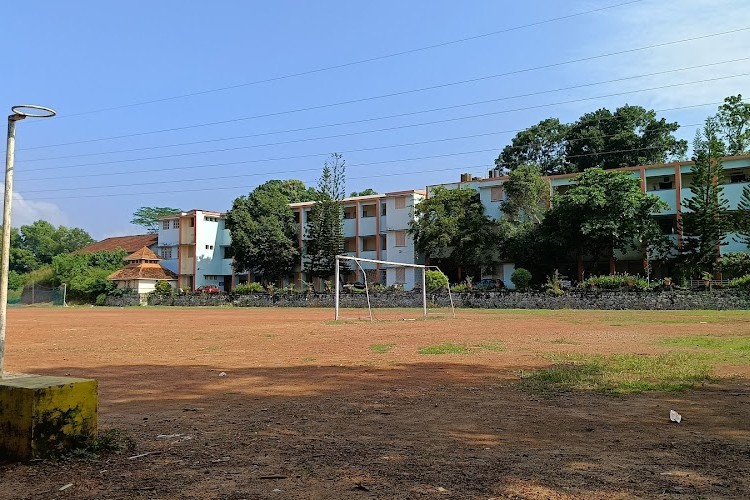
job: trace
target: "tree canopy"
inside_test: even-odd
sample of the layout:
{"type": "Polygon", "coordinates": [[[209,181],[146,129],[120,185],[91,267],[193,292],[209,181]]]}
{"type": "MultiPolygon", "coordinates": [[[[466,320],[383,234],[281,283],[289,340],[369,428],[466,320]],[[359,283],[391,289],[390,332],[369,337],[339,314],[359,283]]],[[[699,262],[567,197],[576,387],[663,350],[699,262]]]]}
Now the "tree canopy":
{"type": "Polygon", "coordinates": [[[441,187],[436,187],[429,197],[421,201],[415,206],[414,217],[410,222],[409,232],[413,237],[416,250],[427,257],[445,262],[452,266],[459,267],[471,272],[480,272],[484,269],[493,268],[499,260],[498,246],[500,241],[498,222],[486,215],[478,193],[472,189],[448,189],[441,187]]]}
{"type": "Polygon", "coordinates": [[[290,275],[299,257],[299,247],[298,243],[299,229],[289,203],[311,201],[316,193],[298,180],[271,180],[258,187],[247,196],[243,196],[234,200],[232,208],[226,215],[226,226],[230,230],[232,242],[231,247],[235,269],[240,272],[247,271],[260,276],[266,281],[272,281],[290,275]]]}
{"type": "Polygon", "coordinates": [[[351,192],[350,197],[366,196],[370,195],[374,195],[379,194],[375,190],[371,188],[368,188],[358,192],[356,191],[351,192]]]}
{"type": "Polygon", "coordinates": [[[612,172],[597,168],[584,171],[566,192],[552,198],[552,207],[545,220],[550,236],[562,247],[579,255],[590,254],[596,259],[605,256],[611,257],[615,250],[626,252],[631,249],[639,248],[643,245],[660,243],[664,238],[654,216],[668,206],[656,196],[646,194],[641,191],[639,179],[632,177],[628,172],[612,172]]]}
{"type": "MultiPolygon", "coordinates": [[[[313,276],[325,279],[333,275],[335,271],[335,259],[336,255],[342,254],[344,249],[343,222],[343,209],[341,202],[345,195],[345,161],[341,154],[333,153],[325,163],[319,180],[316,201],[309,213],[309,222],[307,226],[307,241],[305,270],[313,276]]],[[[348,266],[342,264],[341,269],[348,269],[348,266]]]]}
{"type": "Polygon", "coordinates": [[[159,229],[159,218],[180,214],[180,209],[168,207],[141,207],[133,213],[133,217],[130,222],[135,225],[139,225],[145,227],[148,233],[157,233],[159,229]]]}
{"type": "Polygon", "coordinates": [[[570,172],[572,167],[566,159],[567,137],[570,130],[570,125],[561,123],[558,118],[548,118],[518,133],[512,140],[511,144],[505,147],[494,163],[498,166],[513,170],[521,166],[534,165],[542,175],[552,175],[570,172]]]}
{"type": "Polygon", "coordinates": [[[56,227],[47,221],[39,220],[29,225],[25,225],[20,228],[12,228],[11,233],[10,270],[20,274],[27,273],[46,265],[50,264],[55,256],[72,252],[95,242],[87,232],[79,228],[70,228],[63,226],[56,227]]]}
{"type": "Polygon", "coordinates": [[[741,93],[739,95],[726,97],[723,104],[719,107],[718,113],[716,117],[717,123],[724,140],[727,155],[738,155],[750,152],[750,104],[743,101],[741,93]]]}

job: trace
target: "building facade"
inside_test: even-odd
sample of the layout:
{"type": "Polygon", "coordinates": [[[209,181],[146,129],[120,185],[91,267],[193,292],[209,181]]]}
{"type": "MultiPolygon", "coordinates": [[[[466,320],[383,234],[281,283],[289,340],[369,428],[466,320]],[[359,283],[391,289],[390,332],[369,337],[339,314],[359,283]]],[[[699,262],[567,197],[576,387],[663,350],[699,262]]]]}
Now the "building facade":
{"type": "Polygon", "coordinates": [[[225,291],[231,290],[233,279],[233,271],[229,248],[231,237],[225,225],[225,213],[201,210],[193,210],[160,219],[158,238],[158,248],[162,266],[178,275],[178,288],[192,290],[205,285],[214,285],[225,291]]]}
{"type": "MultiPolygon", "coordinates": [[[[627,167],[614,170],[627,172],[634,178],[638,179],[643,192],[660,197],[669,207],[655,217],[665,233],[670,235],[678,247],[682,244],[682,237],[679,231],[682,214],[686,212],[685,201],[694,195],[690,188],[694,161],[678,161],[673,163],[627,167]]],[[[467,174],[462,174],[460,182],[427,186],[428,194],[439,186],[450,189],[467,188],[478,191],[486,214],[494,218],[501,218],[501,206],[505,199],[503,184],[509,179],[497,170],[489,170],[487,178],[477,178],[467,174]]],[[[750,183],[750,154],[724,158],[723,165],[725,172],[724,178],[717,180],[724,188],[724,193],[729,203],[730,210],[736,210],[744,188],[750,183]]],[[[644,255],[637,250],[626,254],[616,253],[617,272],[643,272],[644,255]]],[[[573,185],[578,174],[565,174],[545,177],[550,190],[550,198],[555,194],[563,193],[573,185]]],[[[738,242],[737,234],[729,234],[720,249],[721,253],[750,251],[746,245],[738,242]]],[[[514,268],[513,263],[505,262],[496,270],[495,277],[502,279],[507,285],[512,286],[509,278],[514,268]]]]}
{"type": "MultiPolygon", "coordinates": [[[[413,239],[408,233],[409,223],[414,216],[414,206],[426,196],[425,190],[407,190],[380,194],[347,198],[342,201],[344,217],[343,224],[344,246],[344,255],[369,259],[409,264],[421,264],[422,260],[415,251],[413,239]]],[[[367,281],[371,283],[380,283],[387,286],[399,285],[408,290],[421,285],[421,270],[381,264],[362,262],[359,267],[356,263],[350,263],[351,272],[346,274],[345,280],[351,282],[364,281],[363,271],[367,276],[367,281]]],[[[301,287],[306,283],[311,283],[315,281],[304,273],[306,256],[304,252],[310,211],[315,202],[306,202],[290,204],[299,225],[299,244],[302,251],[300,261],[295,270],[295,286],[301,287]]],[[[321,282],[314,285],[317,289],[321,289],[321,282]]]]}

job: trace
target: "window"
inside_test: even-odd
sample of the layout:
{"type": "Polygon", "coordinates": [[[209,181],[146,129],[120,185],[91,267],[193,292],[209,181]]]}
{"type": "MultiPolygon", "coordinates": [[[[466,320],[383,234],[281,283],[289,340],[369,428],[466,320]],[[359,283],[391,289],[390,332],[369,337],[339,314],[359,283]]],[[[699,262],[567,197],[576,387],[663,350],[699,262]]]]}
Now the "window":
{"type": "Polygon", "coordinates": [[[173,219],[173,226],[171,226],[175,229],[177,229],[181,226],[180,225],[179,219],[175,219],[174,221],[173,219]]]}
{"type": "Polygon", "coordinates": [[[294,211],[294,219],[295,223],[299,224],[300,222],[300,212],[298,211],[294,211]]]}
{"type": "Polygon", "coordinates": [[[356,239],[354,238],[345,238],[344,241],[344,251],[347,252],[356,252],[356,239]]]}
{"type": "Polygon", "coordinates": [[[385,234],[381,234],[380,237],[380,247],[381,251],[385,250],[387,246],[387,237],[385,234]]]}
{"type": "Polygon", "coordinates": [[[170,222],[169,220],[166,220],[162,221],[162,229],[164,230],[168,230],[170,226],[170,222]]]}
{"type": "Polygon", "coordinates": [[[186,258],[194,258],[195,254],[195,247],[193,246],[188,246],[186,250],[186,258]]]}
{"type": "Polygon", "coordinates": [[[369,236],[367,237],[362,237],[362,251],[374,251],[376,250],[375,245],[376,247],[376,237],[374,236],[369,236]]]}
{"type": "Polygon", "coordinates": [[[218,222],[219,220],[219,219],[215,217],[205,216],[204,215],[204,220],[208,222],[218,222]]]}
{"type": "Polygon", "coordinates": [[[213,250],[214,248],[214,246],[212,245],[205,245],[206,250],[213,250]]]}
{"type": "Polygon", "coordinates": [[[205,280],[212,281],[218,281],[223,278],[222,277],[218,275],[205,275],[204,278],[205,280]]]}
{"type": "Polygon", "coordinates": [[[172,259],[172,248],[170,247],[162,247],[161,250],[161,255],[162,259],[172,259]]]}
{"type": "Polygon", "coordinates": [[[221,248],[223,248],[223,258],[225,259],[229,259],[233,258],[233,253],[232,255],[231,247],[227,246],[221,248]]]}
{"type": "Polygon", "coordinates": [[[352,206],[350,206],[344,208],[344,219],[355,219],[356,217],[356,207],[352,206]]]}
{"type": "Polygon", "coordinates": [[[730,183],[738,183],[745,182],[748,180],[747,179],[744,173],[736,173],[730,175],[730,183]]]}
{"type": "Polygon", "coordinates": [[[376,213],[376,205],[366,205],[362,206],[362,217],[364,218],[368,218],[375,217],[376,213]]]}
{"type": "Polygon", "coordinates": [[[190,218],[189,221],[189,227],[194,227],[195,225],[195,220],[194,218],[190,218]]]}
{"type": "Polygon", "coordinates": [[[671,181],[667,181],[665,182],[660,182],[659,184],[659,188],[660,190],[671,189],[673,188],[673,184],[671,181]]]}
{"type": "Polygon", "coordinates": [[[406,208],[406,197],[404,196],[400,196],[395,198],[395,208],[398,209],[402,209],[406,208]]]}
{"type": "Polygon", "coordinates": [[[406,235],[405,231],[395,231],[395,246],[398,247],[405,247],[406,245],[405,238],[406,240],[406,235]]]}
{"type": "Polygon", "coordinates": [[[493,186],[495,187],[491,187],[491,201],[493,202],[502,201],[503,197],[503,187],[501,186],[493,186]]]}
{"type": "Polygon", "coordinates": [[[380,205],[380,215],[382,216],[386,216],[387,214],[387,210],[386,207],[388,206],[384,203],[380,205]]]}
{"type": "Polygon", "coordinates": [[[396,275],[395,282],[398,284],[405,284],[406,282],[405,271],[407,270],[404,268],[396,268],[395,271],[396,271],[396,275]]]}

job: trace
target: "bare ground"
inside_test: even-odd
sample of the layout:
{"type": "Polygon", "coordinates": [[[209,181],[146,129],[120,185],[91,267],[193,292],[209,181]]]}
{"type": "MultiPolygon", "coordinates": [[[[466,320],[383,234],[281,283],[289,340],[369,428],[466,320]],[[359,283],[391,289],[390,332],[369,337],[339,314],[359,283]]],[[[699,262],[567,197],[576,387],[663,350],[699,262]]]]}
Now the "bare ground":
{"type": "Polygon", "coordinates": [[[433,321],[402,321],[419,313],[412,311],[380,312],[376,324],[358,321],[332,324],[330,310],[300,309],[138,308],[122,309],[88,308],[56,309],[29,308],[9,310],[6,370],[96,378],[100,385],[100,428],[122,430],[133,439],[136,448],[90,460],[39,461],[28,464],[0,463],[0,498],[516,498],[747,497],[750,493],[750,377],[747,366],[720,366],[720,381],[685,393],[650,393],[615,397],[582,391],[545,395],[527,393],[514,387],[520,372],[550,364],[543,355],[554,352],[657,354],[669,350],[657,342],[664,337],[692,335],[750,335],[750,313],[531,311],[459,311],[455,320],[445,315],[433,321]],[[479,350],[463,355],[420,355],[420,347],[452,341],[470,346],[502,343],[504,352],[479,350]],[[673,407],[685,417],[681,425],[669,423],[668,412],[673,407]],[[393,345],[386,354],[372,351],[372,344],[393,345]]]}

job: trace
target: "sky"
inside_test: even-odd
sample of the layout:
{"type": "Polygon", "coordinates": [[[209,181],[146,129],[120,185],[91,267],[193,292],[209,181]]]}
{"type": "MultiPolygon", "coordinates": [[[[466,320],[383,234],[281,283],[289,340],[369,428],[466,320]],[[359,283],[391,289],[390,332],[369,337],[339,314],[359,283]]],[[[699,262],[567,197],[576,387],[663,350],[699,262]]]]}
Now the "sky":
{"type": "Polygon", "coordinates": [[[515,133],[551,116],[568,123],[597,108],[639,104],[682,126],[676,135],[689,140],[727,95],[750,94],[750,4],[745,0],[546,0],[510,1],[386,0],[375,2],[278,0],[271,2],[130,1],[122,2],[37,0],[4,4],[5,72],[0,84],[0,107],[9,113],[11,105],[32,103],[56,109],[58,117],[18,122],[12,226],[21,226],[39,219],[87,230],[95,239],[144,232],[129,223],[135,210],[145,205],[226,212],[234,199],[270,179],[296,178],[314,186],[328,154],[340,151],[346,160],[347,192],[372,188],[381,193],[457,181],[463,171],[483,177],[515,133]]]}

